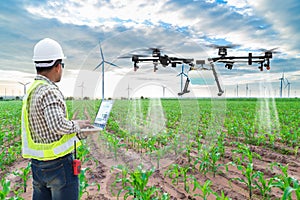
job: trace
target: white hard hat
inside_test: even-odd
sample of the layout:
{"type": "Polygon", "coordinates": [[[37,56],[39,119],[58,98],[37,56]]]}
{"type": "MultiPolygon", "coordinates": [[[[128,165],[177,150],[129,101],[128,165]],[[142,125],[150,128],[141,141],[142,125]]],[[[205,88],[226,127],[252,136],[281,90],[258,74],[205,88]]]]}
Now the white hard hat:
{"type": "Polygon", "coordinates": [[[60,59],[65,59],[66,57],[64,55],[62,48],[58,42],[54,40],[49,38],[46,38],[41,40],[34,46],[33,59],[31,60],[36,61],[54,61],[60,59]]]}

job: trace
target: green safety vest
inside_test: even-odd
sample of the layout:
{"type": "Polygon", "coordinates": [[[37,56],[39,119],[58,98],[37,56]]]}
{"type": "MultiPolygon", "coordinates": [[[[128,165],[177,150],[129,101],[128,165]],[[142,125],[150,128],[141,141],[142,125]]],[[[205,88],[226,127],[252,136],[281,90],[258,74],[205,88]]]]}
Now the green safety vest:
{"type": "Polygon", "coordinates": [[[28,97],[31,95],[29,94],[40,85],[43,84],[50,84],[45,81],[39,80],[35,80],[27,92],[27,96],[25,96],[23,100],[22,113],[22,156],[25,158],[31,158],[39,160],[52,160],[61,157],[70,153],[74,150],[74,141],[76,141],[76,148],[82,144],[76,135],[76,133],[68,134],[63,135],[60,140],[47,144],[40,143],[36,143],[32,140],[29,124],[27,107],[28,97]]]}

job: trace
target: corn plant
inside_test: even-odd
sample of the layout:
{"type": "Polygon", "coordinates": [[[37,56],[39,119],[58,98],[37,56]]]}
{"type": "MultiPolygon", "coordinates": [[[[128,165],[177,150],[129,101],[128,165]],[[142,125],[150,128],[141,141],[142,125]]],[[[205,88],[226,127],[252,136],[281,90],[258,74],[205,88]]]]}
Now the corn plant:
{"type": "Polygon", "coordinates": [[[201,184],[195,179],[194,180],[194,186],[193,191],[197,190],[195,189],[200,189],[202,193],[203,194],[196,194],[193,196],[198,196],[202,198],[200,199],[207,200],[209,195],[215,193],[211,188],[212,182],[210,180],[206,180],[204,184],[203,185],[199,185],[201,184]]]}
{"type": "Polygon", "coordinates": [[[151,170],[145,171],[143,170],[141,165],[139,165],[133,172],[129,172],[129,177],[124,180],[126,185],[127,183],[128,185],[126,187],[121,189],[118,194],[118,198],[123,191],[127,191],[126,192],[124,196],[124,200],[131,196],[138,200],[150,200],[152,196],[158,196],[159,189],[154,186],[148,187],[147,186],[148,181],[150,176],[154,173],[155,169],[153,167],[151,170]]]}
{"type": "Polygon", "coordinates": [[[124,140],[121,138],[120,138],[113,134],[108,134],[108,133],[105,135],[107,140],[110,145],[110,149],[111,147],[112,146],[114,154],[114,159],[117,159],[117,155],[118,149],[122,147],[123,146],[125,146],[125,144],[120,143],[124,140]]]}
{"type": "Polygon", "coordinates": [[[231,198],[227,197],[224,193],[224,191],[221,191],[221,195],[219,195],[216,193],[213,194],[216,196],[216,200],[231,200],[231,198]]]}
{"type": "Polygon", "coordinates": [[[258,176],[258,172],[254,170],[253,165],[253,156],[255,155],[260,158],[260,156],[256,154],[253,154],[253,153],[248,146],[237,143],[239,149],[233,150],[233,153],[240,153],[242,158],[241,160],[239,157],[236,157],[235,160],[237,168],[237,169],[241,171],[242,175],[244,175],[244,177],[240,178],[241,177],[235,178],[232,179],[235,180],[236,180],[246,185],[249,191],[249,198],[252,199],[252,192],[255,187],[256,187],[254,184],[254,179],[258,176]],[[247,156],[248,160],[244,160],[247,156]],[[242,163],[246,162],[246,164],[245,165],[242,163]]]}
{"type": "Polygon", "coordinates": [[[258,179],[253,181],[256,187],[260,192],[260,193],[262,196],[263,200],[265,200],[270,199],[270,195],[271,189],[273,186],[273,180],[272,178],[268,180],[264,177],[264,173],[259,171],[255,174],[255,177],[258,179]]]}
{"type": "Polygon", "coordinates": [[[283,191],[283,195],[282,199],[284,200],[289,199],[287,200],[292,200],[291,195],[294,191],[297,198],[297,200],[300,200],[300,185],[298,180],[293,177],[290,177],[288,174],[288,165],[285,165],[285,166],[279,163],[272,163],[271,168],[271,169],[275,166],[279,167],[281,169],[282,173],[283,174],[276,175],[273,178],[274,182],[273,180],[272,186],[276,187],[282,190],[283,191]]]}
{"type": "Polygon", "coordinates": [[[199,171],[204,173],[205,176],[206,174],[209,170],[211,163],[209,156],[209,152],[206,149],[202,151],[201,156],[200,156],[195,160],[194,165],[195,166],[199,163],[200,163],[198,169],[199,171]]]}
{"type": "Polygon", "coordinates": [[[189,192],[189,178],[193,177],[192,176],[188,176],[188,173],[191,169],[191,167],[187,166],[185,167],[180,167],[180,173],[183,178],[184,188],[185,191],[188,192],[189,192]]]}
{"type": "MultiPolygon", "coordinates": [[[[85,195],[85,192],[88,196],[87,186],[88,188],[89,184],[88,181],[86,177],[86,173],[89,169],[90,171],[90,168],[83,168],[78,176],[79,180],[79,194],[80,200],[84,193],[85,195]]],[[[98,187],[99,189],[99,186],[98,187]]]]}
{"type": "Polygon", "coordinates": [[[3,177],[1,180],[1,188],[3,189],[0,189],[0,199],[6,199],[6,198],[9,194],[11,190],[10,183],[11,182],[3,177]]]}
{"type": "Polygon", "coordinates": [[[178,185],[180,174],[180,166],[177,164],[173,164],[168,167],[168,170],[165,171],[164,175],[165,177],[167,176],[172,180],[172,184],[174,184],[178,185]]]}
{"type": "Polygon", "coordinates": [[[222,148],[224,147],[215,146],[209,149],[207,149],[203,150],[200,157],[195,160],[194,165],[194,166],[198,164],[200,161],[199,168],[198,166],[199,171],[204,173],[205,176],[207,173],[208,172],[213,172],[213,176],[214,178],[216,174],[221,166],[224,166],[224,164],[218,163],[220,164],[216,163],[220,160],[221,156],[221,154],[219,151],[220,149],[223,154],[224,149],[222,148]]]}
{"type": "Polygon", "coordinates": [[[26,189],[27,185],[26,184],[29,177],[29,174],[31,170],[31,163],[29,162],[27,166],[25,168],[21,168],[20,171],[14,171],[13,174],[20,177],[23,181],[23,184],[24,192],[26,192],[26,189]]]}
{"type": "Polygon", "coordinates": [[[115,184],[121,182],[122,188],[125,188],[126,186],[126,184],[128,180],[127,178],[129,171],[128,167],[121,165],[119,165],[115,167],[112,167],[112,169],[117,169],[121,170],[121,176],[120,178],[118,173],[116,179],[114,183],[115,184]]]}
{"type": "Polygon", "coordinates": [[[89,147],[84,143],[86,142],[82,142],[82,145],[77,148],[77,159],[81,160],[83,165],[85,163],[89,160],[89,156],[88,156],[90,153],[89,147]]]}
{"type": "Polygon", "coordinates": [[[253,163],[247,163],[246,167],[242,165],[237,165],[237,169],[241,171],[241,173],[246,177],[244,178],[237,177],[239,178],[233,178],[233,180],[237,180],[242,183],[244,183],[247,187],[249,191],[249,198],[252,199],[253,189],[257,188],[256,187],[254,184],[254,179],[256,178],[257,174],[257,173],[253,168],[253,163]]]}
{"type": "Polygon", "coordinates": [[[213,177],[215,177],[216,173],[217,173],[219,168],[224,165],[222,164],[217,164],[217,161],[219,161],[221,154],[219,152],[219,147],[216,147],[212,148],[209,154],[211,161],[211,169],[213,173],[213,177]]]}

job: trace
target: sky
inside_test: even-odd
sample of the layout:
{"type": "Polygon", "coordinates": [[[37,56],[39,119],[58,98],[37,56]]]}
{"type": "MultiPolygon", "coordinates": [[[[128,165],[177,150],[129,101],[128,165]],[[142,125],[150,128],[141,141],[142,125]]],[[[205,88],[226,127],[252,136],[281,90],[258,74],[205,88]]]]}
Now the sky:
{"type": "MultiPolygon", "coordinates": [[[[177,97],[181,89],[181,76],[177,76],[182,71],[182,64],[175,68],[158,66],[158,71],[153,72],[153,63],[141,63],[139,69],[135,72],[130,58],[118,58],[129,53],[150,54],[145,49],[155,47],[161,47],[164,55],[205,60],[209,68],[208,58],[217,57],[217,50],[208,45],[239,45],[234,48],[228,49],[228,55],[235,56],[248,55],[249,51],[256,55],[263,55],[262,49],[268,49],[277,48],[271,61],[271,70],[260,72],[255,64],[250,66],[246,63],[236,63],[231,71],[225,68],[223,63],[215,63],[218,75],[225,97],[251,97],[262,96],[279,97],[281,79],[284,75],[282,97],[300,97],[300,22],[300,1],[296,0],[178,0],[89,0],[85,1],[73,0],[48,1],[44,0],[12,0],[1,2],[0,11],[0,44],[2,48],[0,52],[0,96],[23,96],[24,83],[32,83],[36,73],[32,60],[34,45],[40,40],[47,37],[58,41],[61,45],[66,56],[62,80],[57,84],[65,96],[102,98],[102,75],[101,66],[94,70],[102,60],[99,49],[101,45],[105,60],[119,66],[115,67],[105,64],[104,83],[104,98],[113,97],[177,97]]],[[[212,97],[217,96],[218,89],[211,71],[198,70],[189,72],[188,66],[184,66],[184,72],[189,75],[191,80],[190,93],[183,95],[187,97],[212,97]]],[[[187,79],[183,77],[183,86],[187,79]]]]}

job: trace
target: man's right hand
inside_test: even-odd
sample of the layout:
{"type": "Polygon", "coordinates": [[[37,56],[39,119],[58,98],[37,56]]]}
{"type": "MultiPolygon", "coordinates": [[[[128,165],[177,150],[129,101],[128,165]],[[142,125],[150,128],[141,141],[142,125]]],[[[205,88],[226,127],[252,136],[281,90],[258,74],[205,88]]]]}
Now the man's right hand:
{"type": "Polygon", "coordinates": [[[80,129],[89,128],[93,128],[93,127],[90,122],[89,120],[73,120],[77,122],[80,128],[80,129]]]}

